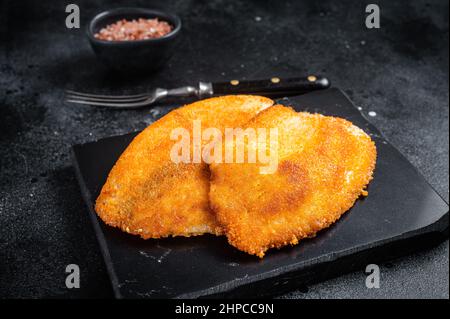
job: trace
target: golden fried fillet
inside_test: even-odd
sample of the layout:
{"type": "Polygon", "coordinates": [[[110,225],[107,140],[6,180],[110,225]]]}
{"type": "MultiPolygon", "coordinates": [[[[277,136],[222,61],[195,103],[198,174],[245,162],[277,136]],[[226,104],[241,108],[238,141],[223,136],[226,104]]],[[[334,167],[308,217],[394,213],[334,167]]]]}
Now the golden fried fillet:
{"type": "Polygon", "coordinates": [[[211,175],[210,204],[223,228],[230,244],[245,252],[263,257],[267,249],[297,244],[300,239],[314,236],[320,230],[329,226],[351,207],[360,195],[366,195],[365,186],[371,181],[376,159],[376,148],[370,137],[361,130],[348,121],[338,118],[306,113],[298,113],[290,108],[282,106],[274,106],[261,112],[244,126],[254,128],[278,128],[278,168],[274,174],[261,175],[259,168],[262,163],[226,164],[214,163],[210,165],[211,175]]]}
{"type": "Polygon", "coordinates": [[[209,189],[209,169],[206,163],[174,163],[170,157],[171,148],[177,142],[170,138],[172,130],[180,127],[192,130],[193,120],[201,120],[202,127],[215,127],[219,128],[240,126],[256,115],[260,111],[272,105],[272,100],[263,97],[242,95],[240,96],[227,96],[203,100],[172,111],[148,127],[135,138],[119,158],[110,173],[96,202],[95,209],[97,213],[104,222],[132,234],[137,234],[144,238],[155,238],[171,236],[188,236],[206,233],[221,234],[221,229],[209,207],[208,193],[209,189]]]}

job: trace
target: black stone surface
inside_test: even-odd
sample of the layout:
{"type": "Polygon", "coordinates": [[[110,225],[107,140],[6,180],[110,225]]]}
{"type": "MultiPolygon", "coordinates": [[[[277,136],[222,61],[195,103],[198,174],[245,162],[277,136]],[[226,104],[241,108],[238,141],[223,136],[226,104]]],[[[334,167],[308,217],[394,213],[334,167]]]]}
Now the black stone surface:
{"type": "Polygon", "coordinates": [[[378,262],[385,261],[419,248],[427,247],[448,236],[448,206],[398,151],[383,138],[378,130],[365,120],[358,110],[338,89],[334,88],[283,99],[277,102],[291,106],[298,111],[306,111],[345,118],[366,131],[377,145],[377,167],[368,189],[370,196],[359,200],[335,225],[319,233],[315,238],[303,241],[297,246],[276,251],[269,251],[263,260],[250,256],[231,247],[224,237],[202,236],[195,238],[174,238],[144,241],[135,236],[131,236],[104,224],[94,211],[95,201],[113,165],[137,133],[132,133],[74,146],[74,165],[112,283],[116,298],[190,298],[216,296],[237,297],[266,297],[280,294],[302,285],[378,262]]]}
{"type": "MultiPolygon", "coordinates": [[[[53,1],[4,1],[0,3],[0,156],[0,297],[111,297],[112,293],[104,264],[70,162],[70,145],[142,129],[160,115],[169,111],[170,107],[165,106],[133,111],[114,111],[66,104],[62,101],[64,88],[101,92],[134,93],[159,85],[168,87],[194,83],[200,80],[220,81],[235,78],[261,78],[275,76],[283,77],[320,73],[330,78],[335,86],[343,88],[365,115],[374,110],[377,115],[369,119],[419,169],[434,188],[448,201],[448,106],[448,1],[378,1],[381,11],[381,30],[364,28],[365,3],[358,1],[249,1],[235,2],[214,0],[208,1],[159,2],[155,1],[76,1],[80,6],[83,26],[99,10],[126,5],[167,8],[178,13],[184,22],[182,46],[161,72],[143,77],[119,77],[108,72],[97,61],[89,46],[84,29],[68,30],[65,26],[64,4],[53,1]],[[72,262],[81,267],[81,288],[69,290],[65,286],[65,266],[72,262]]],[[[431,297],[448,298],[448,240],[435,248],[381,266],[382,280],[380,289],[366,289],[364,270],[304,288],[283,297],[306,298],[368,298],[431,297]]]]}

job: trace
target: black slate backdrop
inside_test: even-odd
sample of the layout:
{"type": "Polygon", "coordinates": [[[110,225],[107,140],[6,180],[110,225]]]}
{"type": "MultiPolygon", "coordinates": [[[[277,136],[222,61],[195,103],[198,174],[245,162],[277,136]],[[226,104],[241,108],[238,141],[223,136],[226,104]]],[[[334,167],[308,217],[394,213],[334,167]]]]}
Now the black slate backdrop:
{"type": "MultiPolygon", "coordinates": [[[[381,30],[369,30],[364,27],[365,2],[357,1],[272,1],[177,1],[167,3],[160,1],[76,1],[81,10],[82,30],[68,30],[65,26],[65,3],[58,1],[2,1],[0,5],[0,129],[0,297],[47,297],[66,298],[112,297],[112,291],[96,239],[70,161],[70,145],[142,129],[175,106],[164,106],[132,111],[115,111],[63,103],[63,90],[67,88],[107,93],[135,93],[157,86],[171,87],[195,83],[199,80],[220,81],[232,79],[282,77],[319,73],[328,76],[334,85],[343,89],[367,117],[369,110],[378,115],[368,118],[419,170],[448,203],[448,113],[448,1],[378,1],[381,11],[381,30]],[[125,77],[112,74],[98,63],[85,36],[84,26],[95,13],[107,8],[132,5],[173,10],[183,19],[184,27],[180,49],[160,72],[143,77],[125,77]],[[72,263],[79,264],[81,271],[81,288],[69,290],[65,286],[65,266],[72,263]]],[[[448,298],[448,240],[435,248],[381,265],[381,289],[365,288],[364,270],[307,287],[301,287],[283,298],[384,298],[401,297],[448,298]]]]}

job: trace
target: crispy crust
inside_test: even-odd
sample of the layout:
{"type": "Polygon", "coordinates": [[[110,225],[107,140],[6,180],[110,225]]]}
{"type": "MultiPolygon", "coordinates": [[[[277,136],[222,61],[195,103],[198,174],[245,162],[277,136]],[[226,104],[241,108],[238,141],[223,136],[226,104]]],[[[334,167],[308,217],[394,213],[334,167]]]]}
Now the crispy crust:
{"type": "Polygon", "coordinates": [[[148,127],[134,139],[120,157],[112,169],[96,201],[95,210],[102,220],[109,225],[119,228],[128,233],[139,235],[143,238],[157,238],[171,236],[189,236],[209,233],[220,235],[222,230],[209,206],[208,194],[209,190],[209,169],[205,163],[193,164],[176,164],[170,160],[170,150],[176,141],[170,139],[170,133],[174,128],[182,127],[192,131],[192,121],[198,119],[202,121],[202,127],[236,127],[244,124],[260,111],[272,105],[273,101],[264,97],[239,95],[241,96],[227,96],[203,100],[172,111],[148,127]]]}
{"type": "Polygon", "coordinates": [[[352,207],[357,198],[362,195],[367,195],[365,188],[372,178],[376,160],[376,146],[368,135],[348,121],[338,118],[306,113],[298,113],[284,106],[274,106],[260,113],[248,123],[245,127],[262,128],[278,127],[279,155],[277,171],[271,175],[261,175],[259,170],[260,164],[211,164],[210,204],[224,230],[230,244],[241,250],[262,258],[268,249],[297,244],[301,239],[315,236],[317,232],[331,225],[345,212],[352,207]]]}

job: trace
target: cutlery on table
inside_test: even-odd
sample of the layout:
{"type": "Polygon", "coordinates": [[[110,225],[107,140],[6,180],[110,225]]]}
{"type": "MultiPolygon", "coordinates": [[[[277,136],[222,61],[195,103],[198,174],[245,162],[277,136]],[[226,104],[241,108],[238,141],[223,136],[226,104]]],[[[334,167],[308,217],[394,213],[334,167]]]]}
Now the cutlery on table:
{"type": "Polygon", "coordinates": [[[306,77],[284,78],[272,77],[271,79],[259,80],[233,80],[226,82],[201,82],[196,86],[187,86],[171,89],[157,88],[147,93],[132,95],[104,95],[84,93],[66,90],[65,101],[73,103],[84,104],[122,109],[133,108],[137,108],[151,105],[166,98],[175,98],[173,97],[186,98],[193,97],[201,99],[214,96],[233,94],[251,94],[275,97],[291,95],[296,95],[327,88],[331,85],[327,78],[319,76],[310,75],[306,77]]]}

